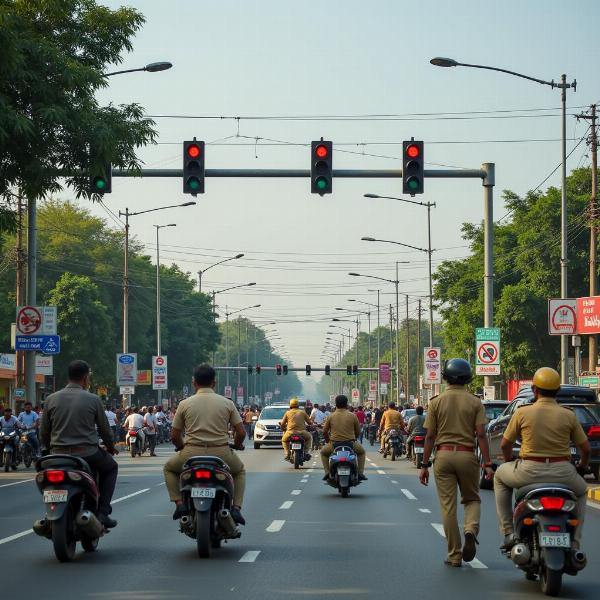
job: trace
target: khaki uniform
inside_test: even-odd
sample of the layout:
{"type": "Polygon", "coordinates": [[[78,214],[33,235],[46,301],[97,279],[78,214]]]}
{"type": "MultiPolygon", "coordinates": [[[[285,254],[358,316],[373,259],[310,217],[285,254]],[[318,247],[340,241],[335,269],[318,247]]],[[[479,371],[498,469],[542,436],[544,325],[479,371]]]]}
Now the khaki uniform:
{"type": "Polygon", "coordinates": [[[472,395],[462,385],[449,385],[444,392],[430,401],[428,413],[424,425],[428,432],[436,435],[436,450],[434,466],[434,473],[448,549],[448,560],[453,563],[462,563],[461,537],[457,519],[457,485],[461,494],[461,502],[464,506],[464,531],[478,535],[480,518],[479,471],[480,467],[474,452],[476,425],[485,425],[487,421],[482,403],[478,398],[472,395]],[[440,450],[439,445],[448,445],[470,447],[474,451],[449,450],[440,450]]]}
{"type": "Polygon", "coordinates": [[[167,490],[172,501],[180,501],[179,476],[186,461],[193,456],[215,456],[221,458],[228,465],[234,481],[234,493],[233,504],[241,508],[245,487],[245,469],[241,460],[229,447],[228,429],[242,423],[239,413],[231,400],[217,394],[211,388],[199,388],[195,395],[183,400],[179,405],[172,424],[173,428],[184,432],[185,445],[183,449],[169,459],[163,468],[167,490]]]}
{"type": "Polygon", "coordinates": [[[382,433],[380,437],[380,447],[383,451],[385,444],[385,439],[387,434],[390,429],[405,429],[405,424],[403,418],[400,412],[394,408],[395,409],[388,409],[384,412],[381,420],[380,429],[382,433]]]}
{"type": "Polygon", "coordinates": [[[323,466],[325,474],[329,474],[329,458],[333,452],[333,442],[353,441],[353,450],[357,456],[358,464],[358,474],[363,476],[364,472],[366,458],[365,451],[361,444],[355,441],[360,436],[360,424],[355,414],[350,412],[346,409],[337,408],[326,420],[323,427],[324,434],[328,436],[331,441],[323,446],[320,452],[323,466]]]}
{"type": "Polygon", "coordinates": [[[572,489],[578,498],[576,509],[579,524],[575,531],[574,540],[579,548],[586,505],[587,485],[570,461],[570,441],[577,445],[587,442],[587,437],[573,411],[558,404],[554,398],[539,397],[533,404],[522,406],[515,411],[503,436],[512,443],[521,438],[520,458],[516,461],[505,463],[498,468],[495,475],[495,488],[496,504],[501,534],[506,535],[513,533],[512,504],[513,489],[536,483],[561,483],[572,489]],[[543,458],[564,457],[564,461],[548,463],[528,460],[533,457],[543,458]]]}
{"type": "Polygon", "coordinates": [[[304,438],[305,442],[305,449],[308,453],[312,447],[312,436],[307,430],[306,425],[311,424],[311,420],[304,410],[297,408],[287,410],[281,422],[281,427],[285,432],[282,438],[282,445],[284,449],[286,457],[289,456],[289,440],[292,435],[296,434],[304,438]]]}

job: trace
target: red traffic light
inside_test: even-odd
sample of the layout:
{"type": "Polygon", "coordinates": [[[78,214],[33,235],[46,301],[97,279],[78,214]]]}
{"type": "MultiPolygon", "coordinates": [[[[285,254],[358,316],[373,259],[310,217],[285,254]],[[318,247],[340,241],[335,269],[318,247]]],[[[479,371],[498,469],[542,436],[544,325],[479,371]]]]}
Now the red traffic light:
{"type": "Polygon", "coordinates": [[[328,150],[326,146],[324,145],[318,145],[315,150],[315,153],[318,158],[326,158],[328,155],[328,150]]]}
{"type": "Polygon", "coordinates": [[[420,151],[419,147],[415,144],[412,144],[406,147],[406,155],[410,158],[415,158],[419,157],[420,153],[420,151]]]}
{"type": "Polygon", "coordinates": [[[199,157],[201,152],[199,146],[195,144],[192,144],[188,146],[187,151],[188,157],[195,159],[199,157]]]}

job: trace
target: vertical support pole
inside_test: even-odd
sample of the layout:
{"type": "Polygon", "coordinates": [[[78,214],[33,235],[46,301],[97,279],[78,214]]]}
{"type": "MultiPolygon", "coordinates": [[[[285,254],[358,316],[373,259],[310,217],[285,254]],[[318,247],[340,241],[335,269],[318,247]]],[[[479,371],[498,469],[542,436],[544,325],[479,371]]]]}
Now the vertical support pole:
{"type": "MultiPolygon", "coordinates": [[[[568,298],[568,233],[567,228],[568,224],[567,201],[566,178],[566,77],[564,73],[561,77],[562,132],[561,133],[561,202],[561,254],[560,263],[561,285],[561,298],[568,298]]],[[[568,369],[569,341],[567,335],[561,335],[560,339],[561,353],[560,371],[562,384],[568,383],[568,369]]]]}
{"type": "MultiPolygon", "coordinates": [[[[157,356],[161,356],[161,313],[160,290],[160,265],[159,242],[159,235],[160,225],[155,225],[156,229],[156,249],[157,247],[156,266],[156,319],[157,323],[156,327],[157,347],[157,356]]],[[[157,388],[157,402],[160,407],[162,398],[162,390],[157,388]]]]}
{"type": "MultiPolygon", "coordinates": [[[[18,191],[16,245],[16,307],[25,305],[25,279],[23,275],[24,260],[23,245],[23,198],[20,190],[18,191]]],[[[24,387],[24,352],[16,350],[16,386],[20,388],[24,387]]],[[[10,401],[10,405],[15,408],[10,401]]]]}
{"type": "MultiPolygon", "coordinates": [[[[37,303],[37,213],[36,198],[32,196],[28,198],[28,215],[27,264],[27,304],[34,307],[37,303]]],[[[35,374],[35,351],[27,351],[25,354],[25,367],[26,399],[36,406],[37,402],[35,374]]]]}
{"type": "MultiPolygon", "coordinates": [[[[229,337],[229,315],[228,308],[226,305],[225,310],[226,317],[225,340],[225,345],[226,357],[225,362],[227,367],[229,367],[229,341],[228,343],[229,337]]],[[[226,371],[226,386],[229,386],[230,383],[229,378],[229,368],[226,371]]]]}
{"type": "Polygon", "coordinates": [[[433,302],[432,279],[432,253],[431,230],[431,208],[432,204],[428,202],[427,207],[428,235],[428,259],[429,281],[429,322],[430,320],[429,329],[429,343],[430,347],[433,347],[433,302]]]}
{"type": "Polygon", "coordinates": [[[380,325],[380,290],[377,290],[377,365],[378,369],[377,374],[377,383],[378,387],[376,396],[378,400],[378,404],[381,405],[381,401],[380,386],[381,386],[380,377],[379,367],[380,363],[380,338],[381,334],[380,325]]]}
{"type": "MultiPolygon", "coordinates": [[[[129,304],[129,282],[128,278],[129,246],[129,211],[127,207],[125,210],[125,234],[124,257],[123,291],[123,322],[122,345],[122,353],[128,353],[129,304]]],[[[122,396],[123,405],[128,407],[130,397],[127,393],[122,396]]]]}
{"type": "MultiPolygon", "coordinates": [[[[484,196],[484,327],[493,327],[494,319],[494,254],[493,245],[494,241],[493,202],[493,190],[495,183],[495,167],[494,163],[483,163],[482,170],[487,174],[483,180],[484,196]]],[[[489,386],[493,385],[493,378],[490,376],[484,376],[484,385],[489,386]]]]}
{"type": "Polygon", "coordinates": [[[396,274],[395,283],[396,305],[396,375],[396,404],[400,405],[400,371],[399,348],[399,331],[400,327],[399,306],[399,272],[398,263],[396,260],[396,274]]]}
{"type": "Polygon", "coordinates": [[[418,301],[418,310],[417,333],[417,350],[416,348],[417,356],[417,400],[418,404],[421,404],[421,387],[420,383],[421,367],[421,327],[422,315],[421,298],[418,301]]]}
{"type": "MultiPolygon", "coordinates": [[[[598,259],[597,246],[598,242],[597,213],[597,190],[598,186],[597,175],[597,151],[596,116],[596,105],[591,105],[591,133],[590,137],[591,153],[591,193],[589,210],[590,214],[590,254],[589,277],[589,292],[590,296],[596,296],[598,289],[598,277],[597,273],[598,263],[598,259]]],[[[588,371],[595,372],[598,359],[598,335],[589,335],[589,348],[588,371]]]]}
{"type": "Polygon", "coordinates": [[[405,402],[409,404],[410,396],[410,332],[409,309],[409,296],[405,294],[406,308],[406,379],[405,398],[405,402]]]}
{"type": "MultiPolygon", "coordinates": [[[[390,330],[390,352],[392,367],[394,362],[394,339],[393,316],[393,308],[391,304],[389,306],[390,330]]],[[[394,379],[394,372],[390,376],[390,388],[388,391],[388,395],[387,399],[394,397],[393,393],[394,379]]],[[[396,378],[399,370],[397,364],[396,367],[395,372],[396,378]]]]}

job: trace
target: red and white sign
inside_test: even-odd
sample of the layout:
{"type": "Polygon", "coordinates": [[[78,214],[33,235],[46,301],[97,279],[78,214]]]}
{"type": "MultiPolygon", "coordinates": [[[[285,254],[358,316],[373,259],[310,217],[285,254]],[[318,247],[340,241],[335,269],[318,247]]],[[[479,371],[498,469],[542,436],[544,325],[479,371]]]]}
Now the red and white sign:
{"type": "Polygon", "coordinates": [[[582,334],[593,334],[600,333],[600,296],[593,297],[585,297],[576,299],[577,309],[577,320],[576,318],[577,333],[582,334]]]}
{"type": "Polygon", "coordinates": [[[153,390],[159,390],[168,389],[167,368],[167,356],[153,356],[152,361],[152,370],[153,390]]]}
{"type": "Polygon", "coordinates": [[[16,325],[18,334],[25,335],[34,335],[40,333],[42,325],[42,316],[37,307],[29,306],[25,306],[18,309],[16,320],[16,325]]]}
{"type": "MultiPolygon", "coordinates": [[[[548,331],[550,335],[572,335],[577,332],[578,326],[578,299],[548,299],[548,331]]],[[[581,313],[579,315],[581,318],[581,313]]]]}
{"type": "Polygon", "coordinates": [[[232,386],[225,386],[224,389],[224,396],[227,398],[231,399],[232,397],[232,386]]]}
{"type": "Polygon", "coordinates": [[[390,363],[380,363],[379,365],[380,383],[385,384],[389,384],[391,381],[391,374],[390,363]]]}
{"type": "Polygon", "coordinates": [[[351,392],[352,402],[354,404],[358,404],[360,401],[360,390],[357,388],[353,388],[351,392]]]}
{"type": "Polygon", "coordinates": [[[377,390],[377,381],[375,380],[369,380],[369,390],[370,394],[372,392],[376,394],[377,390]]]}
{"type": "Polygon", "coordinates": [[[423,383],[428,385],[441,383],[441,348],[437,347],[426,347],[424,350],[424,366],[423,383]]]}
{"type": "Polygon", "coordinates": [[[244,398],[244,389],[242,386],[238,386],[236,392],[236,400],[239,404],[239,402],[243,402],[244,398]]]}
{"type": "Polygon", "coordinates": [[[482,364],[493,364],[497,362],[498,354],[498,348],[495,342],[486,341],[478,345],[477,353],[478,357],[482,364]]]}

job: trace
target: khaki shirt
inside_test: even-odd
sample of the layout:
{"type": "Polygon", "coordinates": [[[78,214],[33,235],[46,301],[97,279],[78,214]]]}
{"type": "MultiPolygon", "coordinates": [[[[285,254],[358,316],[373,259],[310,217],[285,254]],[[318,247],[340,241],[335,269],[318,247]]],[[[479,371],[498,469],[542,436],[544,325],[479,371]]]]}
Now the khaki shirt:
{"type": "Polygon", "coordinates": [[[349,441],[355,441],[360,434],[360,425],[358,419],[355,414],[350,412],[346,409],[337,408],[334,413],[329,416],[326,420],[323,427],[324,433],[328,434],[330,440],[334,442],[349,441]]]}
{"type": "Polygon", "coordinates": [[[574,412],[568,408],[558,404],[554,398],[540,397],[532,404],[521,406],[515,411],[502,437],[513,443],[520,438],[521,442],[520,458],[525,459],[529,457],[570,457],[569,441],[579,445],[587,441],[587,437],[574,412]]]}
{"type": "Polygon", "coordinates": [[[210,388],[200,388],[194,395],[182,401],[178,407],[173,422],[173,428],[184,431],[185,437],[185,444],[190,446],[199,445],[219,446],[228,444],[228,434],[229,426],[233,427],[241,423],[241,418],[233,402],[226,398],[217,394],[210,388]]]}
{"type": "Polygon", "coordinates": [[[399,411],[395,409],[387,409],[383,414],[380,426],[380,429],[385,431],[391,428],[398,428],[403,429],[405,425],[403,418],[399,411]]]}
{"type": "Polygon", "coordinates": [[[461,445],[474,447],[476,426],[486,424],[487,420],[481,400],[471,394],[462,385],[449,385],[445,391],[429,401],[429,407],[424,426],[428,431],[436,435],[436,445],[446,444],[461,445]]]}
{"type": "Polygon", "coordinates": [[[291,409],[286,412],[281,422],[281,428],[286,431],[297,432],[306,431],[306,424],[312,424],[309,417],[304,410],[299,408],[297,409],[291,409]]]}

